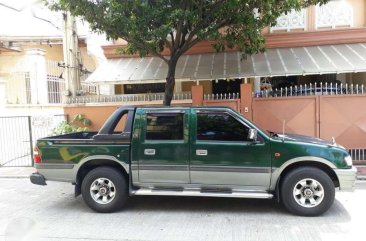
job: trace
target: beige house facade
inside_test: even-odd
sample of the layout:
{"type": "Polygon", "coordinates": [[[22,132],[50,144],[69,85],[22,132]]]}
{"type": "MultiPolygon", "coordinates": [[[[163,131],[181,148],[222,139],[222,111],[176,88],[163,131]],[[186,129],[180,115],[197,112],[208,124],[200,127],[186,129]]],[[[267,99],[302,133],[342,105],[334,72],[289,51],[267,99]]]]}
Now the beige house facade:
{"type": "MultiPolygon", "coordinates": [[[[64,61],[63,36],[64,36],[62,17],[62,13],[52,13],[44,6],[40,4],[28,4],[25,0],[23,5],[9,2],[0,6],[0,17],[1,21],[0,26],[0,111],[1,115],[30,115],[45,114],[45,109],[50,114],[63,114],[62,105],[65,98],[66,83],[65,78],[65,71],[70,66],[65,66],[64,61]],[[13,24],[6,24],[9,22],[13,24]]],[[[90,53],[87,47],[87,32],[82,28],[78,35],[78,48],[73,50],[73,54],[77,60],[77,66],[74,66],[79,73],[81,81],[84,81],[89,74],[95,69],[98,61],[94,55],[90,53]]],[[[96,87],[88,85],[83,83],[80,89],[80,96],[89,92],[95,92],[96,87]]]]}
{"type": "MultiPolygon", "coordinates": [[[[312,6],[299,12],[293,11],[279,18],[276,26],[267,27],[263,31],[266,38],[267,52],[255,55],[243,62],[238,61],[238,53],[234,51],[216,54],[212,48],[210,41],[203,41],[195,46],[184,55],[178,64],[175,90],[177,94],[190,92],[191,86],[199,84],[204,86],[205,95],[238,93],[240,83],[252,83],[254,92],[261,91],[268,81],[272,88],[280,87],[282,83],[292,83],[296,85],[323,83],[358,85],[366,84],[366,64],[364,54],[366,46],[366,2],[362,0],[344,0],[340,1],[332,1],[325,5],[312,6]],[[292,62],[298,62],[294,66],[292,62]]],[[[118,40],[103,48],[108,61],[100,65],[94,73],[88,78],[87,82],[112,86],[111,91],[107,95],[139,94],[160,93],[163,88],[167,67],[156,57],[140,59],[136,56],[128,56],[116,54],[116,49],[126,44],[125,40],[118,40]]],[[[169,54],[166,50],[163,54],[169,54]]]]}

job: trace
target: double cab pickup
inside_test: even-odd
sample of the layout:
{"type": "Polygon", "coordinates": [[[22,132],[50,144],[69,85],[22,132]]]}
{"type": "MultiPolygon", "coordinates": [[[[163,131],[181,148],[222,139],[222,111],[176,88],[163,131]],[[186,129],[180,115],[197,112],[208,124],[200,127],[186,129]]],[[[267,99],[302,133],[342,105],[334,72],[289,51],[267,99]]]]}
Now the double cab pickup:
{"type": "Polygon", "coordinates": [[[263,131],[234,110],[224,107],[121,107],[110,116],[99,132],[82,132],[44,138],[37,141],[34,158],[37,172],[31,175],[30,179],[33,184],[46,185],[46,181],[60,181],[75,184],[75,196],[82,194],[83,199],[90,208],[98,212],[112,212],[122,208],[130,195],[157,195],[218,197],[277,199],[292,213],[305,216],[317,216],[328,210],[334,201],[336,189],[345,190],[352,190],[355,182],[356,169],[352,166],[352,160],[346,149],[335,143],[312,137],[263,131]]]}

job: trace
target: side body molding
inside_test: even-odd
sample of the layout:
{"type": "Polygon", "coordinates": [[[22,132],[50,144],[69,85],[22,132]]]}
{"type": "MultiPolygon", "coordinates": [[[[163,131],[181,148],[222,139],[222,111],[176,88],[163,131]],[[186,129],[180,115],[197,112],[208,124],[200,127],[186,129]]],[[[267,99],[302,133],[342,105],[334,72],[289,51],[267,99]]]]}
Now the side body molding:
{"type": "Polygon", "coordinates": [[[297,157],[289,160],[282,164],[280,167],[276,168],[272,168],[272,171],[270,189],[271,191],[275,190],[277,182],[281,174],[285,168],[295,163],[305,162],[314,162],[321,163],[326,165],[330,168],[332,169],[336,169],[336,167],[333,163],[326,159],[320,157],[308,156],[304,156],[302,157],[297,157]]]}
{"type": "Polygon", "coordinates": [[[116,157],[108,155],[92,155],[94,156],[90,156],[83,159],[73,168],[74,174],[75,175],[73,175],[75,179],[74,182],[76,181],[76,177],[78,172],[82,166],[86,163],[90,161],[97,160],[107,160],[112,161],[122,166],[128,175],[129,173],[129,164],[119,160],[116,157]]]}

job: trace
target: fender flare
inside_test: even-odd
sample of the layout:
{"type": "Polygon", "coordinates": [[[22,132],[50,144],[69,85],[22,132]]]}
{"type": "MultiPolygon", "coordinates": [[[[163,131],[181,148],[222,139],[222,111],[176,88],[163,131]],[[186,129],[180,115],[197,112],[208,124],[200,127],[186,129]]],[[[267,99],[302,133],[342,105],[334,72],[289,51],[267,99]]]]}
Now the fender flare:
{"type": "Polygon", "coordinates": [[[320,157],[308,156],[305,156],[301,157],[297,157],[289,160],[282,164],[280,167],[276,168],[272,168],[271,182],[270,186],[270,190],[276,190],[276,187],[278,183],[280,177],[283,171],[289,166],[295,163],[306,162],[312,162],[325,164],[327,166],[332,169],[336,169],[337,167],[330,161],[326,159],[320,157]]]}
{"type": "Polygon", "coordinates": [[[118,164],[124,169],[127,174],[129,174],[129,164],[126,163],[117,159],[116,157],[108,155],[93,155],[95,156],[90,156],[82,159],[79,163],[75,165],[74,170],[74,175],[73,175],[75,179],[74,182],[76,182],[77,175],[81,167],[85,164],[91,161],[96,160],[106,160],[111,161],[118,164]]]}

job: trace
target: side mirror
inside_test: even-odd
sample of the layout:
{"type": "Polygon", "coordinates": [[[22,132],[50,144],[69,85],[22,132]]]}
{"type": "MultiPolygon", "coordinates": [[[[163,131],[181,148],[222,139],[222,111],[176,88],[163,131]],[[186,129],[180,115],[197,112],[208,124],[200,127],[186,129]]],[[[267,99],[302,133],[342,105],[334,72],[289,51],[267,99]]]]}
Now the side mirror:
{"type": "Polygon", "coordinates": [[[257,139],[257,130],[255,129],[249,129],[248,136],[248,140],[256,141],[257,139]]]}

